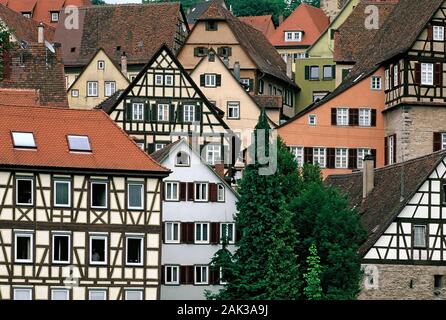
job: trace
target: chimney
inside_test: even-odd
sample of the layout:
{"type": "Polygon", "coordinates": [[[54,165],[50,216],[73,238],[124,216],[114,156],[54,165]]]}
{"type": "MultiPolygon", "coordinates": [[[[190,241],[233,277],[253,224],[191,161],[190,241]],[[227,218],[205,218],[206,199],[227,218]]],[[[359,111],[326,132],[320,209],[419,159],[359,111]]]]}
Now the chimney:
{"type": "Polygon", "coordinates": [[[215,164],[215,169],[214,169],[217,174],[223,179],[225,179],[225,167],[223,162],[220,162],[215,164]]]}
{"type": "Polygon", "coordinates": [[[279,17],[279,26],[283,23],[284,19],[284,17],[285,16],[281,15],[279,17]]]}
{"type": "Polygon", "coordinates": [[[237,60],[234,64],[234,75],[239,82],[241,77],[240,72],[240,64],[237,60]]]}
{"type": "Polygon", "coordinates": [[[39,44],[43,44],[45,40],[44,37],[44,25],[41,21],[38,26],[38,42],[39,44]]]}
{"type": "Polygon", "coordinates": [[[121,71],[127,78],[127,57],[125,52],[124,51],[121,57],[121,71]]]}
{"type": "Polygon", "coordinates": [[[293,80],[293,69],[292,71],[293,63],[293,57],[292,55],[288,55],[287,57],[286,66],[286,73],[288,77],[289,78],[293,80]]]}
{"type": "Polygon", "coordinates": [[[372,155],[367,155],[364,157],[363,164],[363,199],[364,199],[371,193],[374,188],[374,167],[375,157],[372,155]]]}

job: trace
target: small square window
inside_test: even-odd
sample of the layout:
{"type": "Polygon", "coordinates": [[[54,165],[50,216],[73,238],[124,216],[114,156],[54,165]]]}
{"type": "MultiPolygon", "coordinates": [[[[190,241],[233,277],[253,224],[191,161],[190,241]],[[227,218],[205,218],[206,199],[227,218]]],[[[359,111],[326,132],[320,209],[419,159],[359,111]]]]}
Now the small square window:
{"type": "Polygon", "coordinates": [[[143,290],[125,290],[125,300],[143,300],[143,290]]]}
{"type": "Polygon", "coordinates": [[[213,166],[214,165],[221,161],[221,147],[220,145],[215,145],[210,144],[205,147],[206,152],[206,161],[208,164],[213,166]]]}
{"type": "Polygon", "coordinates": [[[312,126],[315,126],[317,123],[317,119],[316,115],[309,115],[308,118],[308,124],[312,126]]]}
{"type": "Polygon", "coordinates": [[[105,68],[105,61],[101,60],[99,60],[98,63],[98,70],[104,70],[105,68]]]}
{"type": "Polygon", "coordinates": [[[216,74],[205,74],[205,87],[216,87],[216,74]]]}
{"type": "Polygon", "coordinates": [[[37,147],[35,141],[33,133],[21,132],[12,132],[12,136],[15,149],[16,148],[27,148],[34,149],[37,147]]]}
{"type": "Polygon", "coordinates": [[[337,108],[336,113],[336,124],[339,126],[348,126],[349,124],[349,109],[347,108],[337,108]]]}
{"type": "Polygon", "coordinates": [[[31,206],[33,205],[34,197],[34,180],[31,178],[17,178],[16,181],[16,205],[27,206],[31,206]]]}
{"type": "Polygon", "coordinates": [[[91,206],[92,208],[101,209],[105,209],[107,208],[108,192],[108,184],[105,182],[92,182],[91,185],[91,206]]]}
{"type": "Polygon", "coordinates": [[[444,41],[445,36],[444,35],[444,26],[433,26],[433,40],[436,41],[444,41]]]}
{"type": "Polygon", "coordinates": [[[240,103],[238,102],[228,102],[228,119],[232,119],[235,120],[240,119],[240,103]]]}
{"type": "Polygon", "coordinates": [[[143,251],[144,253],[143,244],[143,237],[136,237],[130,236],[126,238],[126,264],[132,266],[142,266],[143,264],[143,251]]]}
{"type": "Polygon", "coordinates": [[[68,234],[53,234],[52,239],[52,247],[53,251],[52,258],[53,263],[59,263],[68,264],[70,261],[70,254],[71,246],[70,242],[71,236],[68,234]]]}
{"type": "Polygon", "coordinates": [[[22,263],[32,263],[33,261],[33,257],[34,243],[33,245],[34,238],[34,234],[32,233],[15,233],[15,242],[14,246],[15,250],[15,262],[22,263]]]}
{"type": "Polygon", "coordinates": [[[165,266],[165,284],[168,285],[178,285],[179,283],[179,267],[177,266],[165,266]]]}
{"type": "Polygon", "coordinates": [[[93,290],[89,290],[89,300],[107,300],[107,292],[106,290],[98,289],[91,289],[93,290]]]}
{"type": "Polygon", "coordinates": [[[79,96],[79,90],[75,89],[72,89],[71,92],[71,96],[75,98],[78,98],[79,96]]]}
{"type": "Polygon", "coordinates": [[[382,82],[381,77],[377,76],[373,76],[371,79],[371,86],[372,90],[381,90],[382,88],[382,82]]]}
{"type": "Polygon", "coordinates": [[[217,31],[218,29],[218,22],[216,21],[206,21],[206,31],[217,31]]]}
{"type": "Polygon", "coordinates": [[[198,285],[204,285],[209,283],[208,278],[208,266],[195,266],[195,284],[198,285]]]}
{"type": "Polygon", "coordinates": [[[135,210],[140,210],[144,209],[144,185],[140,183],[129,183],[128,186],[128,209],[135,210]]]}
{"type": "Polygon", "coordinates": [[[68,135],[67,137],[69,149],[71,151],[86,152],[90,152],[92,151],[88,136],[87,136],[68,135]]]}
{"type": "Polygon", "coordinates": [[[51,300],[69,300],[69,290],[67,289],[52,289],[51,292],[51,300]]]}
{"type": "Polygon", "coordinates": [[[90,249],[89,251],[90,263],[92,265],[106,265],[107,261],[108,239],[106,235],[90,235],[90,241],[89,245],[90,249]]]}
{"type": "Polygon", "coordinates": [[[155,74],[155,85],[163,85],[164,82],[163,75],[159,74],[155,74]]]}
{"type": "Polygon", "coordinates": [[[57,207],[70,207],[71,205],[71,182],[69,181],[54,181],[54,206],[57,207]]]}
{"type": "Polygon", "coordinates": [[[178,201],[179,199],[179,183],[177,182],[165,182],[165,197],[166,201],[178,201]]]}
{"type": "Polygon", "coordinates": [[[166,222],[165,225],[165,242],[168,243],[180,243],[180,223],[174,222],[166,222]]]}
{"type": "Polygon", "coordinates": [[[13,295],[13,299],[16,300],[32,300],[32,292],[33,292],[31,288],[14,288],[13,295]]]}
{"type": "Polygon", "coordinates": [[[161,143],[156,143],[155,146],[155,152],[160,150],[164,148],[166,145],[167,144],[161,143]]]}
{"type": "Polygon", "coordinates": [[[165,85],[168,86],[172,86],[174,85],[173,81],[174,83],[174,79],[173,75],[166,75],[165,78],[165,85]]]}
{"type": "Polygon", "coordinates": [[[58,22],[59,20],[59,13],[57,12],[51,12],[51,22],[58,22]]]}
{"type": "Polygon", "coordinates": [[[188,153],[183,151],[179,152],[178,151],[175,162],[175,166],[180,166],[178,167],[185,166],[190,166],[190,158],[188,153]]]}

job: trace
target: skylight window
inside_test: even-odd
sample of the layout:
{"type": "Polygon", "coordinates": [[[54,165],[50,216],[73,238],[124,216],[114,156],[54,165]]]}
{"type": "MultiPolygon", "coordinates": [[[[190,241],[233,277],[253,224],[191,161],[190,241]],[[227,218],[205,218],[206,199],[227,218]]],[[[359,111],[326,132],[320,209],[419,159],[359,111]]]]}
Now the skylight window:
{"type": "Polygon", "coordinates": [[[70,135],[66,138],[68,138],[69,149],[70,151],[87,152],[92,152],[91,147],[88,136],[80,136],[70,135]]]}
{"type": "Polygon", "coordinates": [[[21,132],[12,132],[12,136],[14,145],[14,147],[19,148],[28,148],[35,149],[36,145],[33,133],[21,132]]]}

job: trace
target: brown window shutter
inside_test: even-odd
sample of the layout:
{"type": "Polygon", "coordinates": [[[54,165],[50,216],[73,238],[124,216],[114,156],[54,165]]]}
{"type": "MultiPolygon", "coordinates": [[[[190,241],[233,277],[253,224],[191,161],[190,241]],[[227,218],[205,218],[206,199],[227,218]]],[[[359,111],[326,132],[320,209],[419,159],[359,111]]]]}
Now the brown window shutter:
{"type": "Polygon", "coordinates": [[[377,151],[376,149],[372,149],[371,152],[371,153],[374,158],[374,168],[378,167],[376,166],[377,160],[377,151]]]}
{"type": "Polygon", "coordinates": [[[160,281],[161,279],[161,284],[165,284],[165,267],[163,264],[161,267],[161,277],[160,281]]]}
{"type": "Polygon", "coordinates": [[[442,86],[443,80],[443,76],[442,63],[436,63],[434,66],[434,85],[438,86],[442,86]]]}
{"type": "Polygon", "coordinates": [[[210,268],[210,276],[209,274],[210,284],[213,285],[219,285],[220,283],[220,275],[219,270],[215,270],[214,268],[210,268]]]}
{"type": "Polygon", "coordinates": [[[371,112],[371,125],[372,127],[376,127],[377,125],[377,111],[376,109],[372,109],[371,112]]]}
{"type": "Polygon", "coordinates": [[[357,149],[349,149],[349,164],[348,162],[349,169],[353,169],[351,170],[357,169],[357,149]]]}
{"type": "Polygon", "coordinates": [[[313,163],[313,148],[307,147],[305,147],[304,150],[304,162],[307,163],[313,163]]]}
{"type": "Polygon", "coordinates": [[[194,279],[195,267],[193,266],[188,266],[187,269],[187,284],[194,284],[194,279]]]}
{"type": "Polygon", "coordinates": [[[194,190],[194,183],[187,183],[187,197],[188,201],[194,201],[195,197],[194,190]]]}
{"type": "Polygon", "coordinates": [[[212,202],[217,202],[217,184],[213,183],[210,183],[209,186],[209,201],[212,202]]]}
{"type": "Polygon", "coordinates": [[[213,244],[218,244],[220,240],[220,224],[218,223],[211,223],[210,226],[210,243],[213,244]]]}
{"type": "Polygon", "coordinates": [[[180,276],[179,274],[180,284],[187,284],[187,271],[188,267],[186,266],[180,266],[180,272],[179,270],[180,276]]]}
{"type": "Polygon", "coordinates": [[[433,26],[431,25],[428,26],[428,31],[427,40],[429,41],[433,41],[433,26]]]}
{"type": "Polygon", "coordinates": [[[358,126],[359,124],[359,109],[349,109],[349,125],[352,126],[358,126]]]}
{"type": "Polygon", "coordinates": [[[433,150],[434,152],[439,151],[442,149],[442,133],[438,132],[434,132],[433,135],[433,150]]]}
{"type": "Polygon", "coordinates": [[[181,201],[186,201],[187,199],[186,195],[187,193],[187,183],[183,182],[181,182],[179,186],[180,189],[179,196],[180,194],[179,199],[181,201]]]}
{"type": "Polygon", "coordinates": [[[188,223],[187,229],[188,227],[187,243],[192,244],[195,242],[195,224],[193,223],[188,223]]]}
{"type": "Polygon", "coordinates": [[[395,133],[393,136],[393,138],[394,142],[392,143],[394,144],[393,151],[393,163],[396,163],[397,161],[397,137],[395,133]]]}
{"type": "Polygon", "coordinates": [[[188,243],[188,224],[190,223],[181,223],[181,238],[180,242],[183,243],[188,243]]]}
{"type": "Polygon", "coordinates": [[[388,149],[389,148],[388,145],[388,137],[385,137],[384,139],[384,143],[385,149],[384,147],[385,157],[385,165],[388,165],[389,164],[388,149]]]}
{"type": "Polygon", "coordinates": [[[240,240],[242,236],[242,233],[240,229],[235,226],[235,237],[236,237],[235,241],[237,244],[240,240]]]}
{"type": "Polygon", "coordinates": [[[336,149],[334,148],[328,148],[327,151],[327,168],[333,169],[335,168],[336,154],[336,149]]]}
{"type": "Polygon", "coordinates": [[[332,108],[331,111],[331,124],[335,126],[337,125],[337,110],[336,108],[332,108]]]}
{"type": "Polygon", "coordinates": [[[164,181],[162,181],[161,186],[161,196],[162,200],[166,200],[166,194],[165,196],[166,192],[166,185],[164,181]]]}
{"type": "Polygon", "coordinates": [[[416,63],[415,66],[415,84],[420,85],[421,85],[421,63],[416,63]]]}
{"type": "Polygon", "coordinates": [[[162,238],[162,242],[165,243],[165,223],[163,223],[162,226],[162,236],[161,234],[162,238]]]}

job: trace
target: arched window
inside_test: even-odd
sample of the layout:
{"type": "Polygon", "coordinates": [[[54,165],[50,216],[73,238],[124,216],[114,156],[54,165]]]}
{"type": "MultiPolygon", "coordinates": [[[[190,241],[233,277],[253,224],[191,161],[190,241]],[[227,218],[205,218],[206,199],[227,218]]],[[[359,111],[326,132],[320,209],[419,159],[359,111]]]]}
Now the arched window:
{"type": "Polygon", "coordinates": [[[190,159],[189,155],[185,152],[183,151],[181,151],[177,153],[175,161],[175,165],[178,166],[190,166],[190,159]]]}

